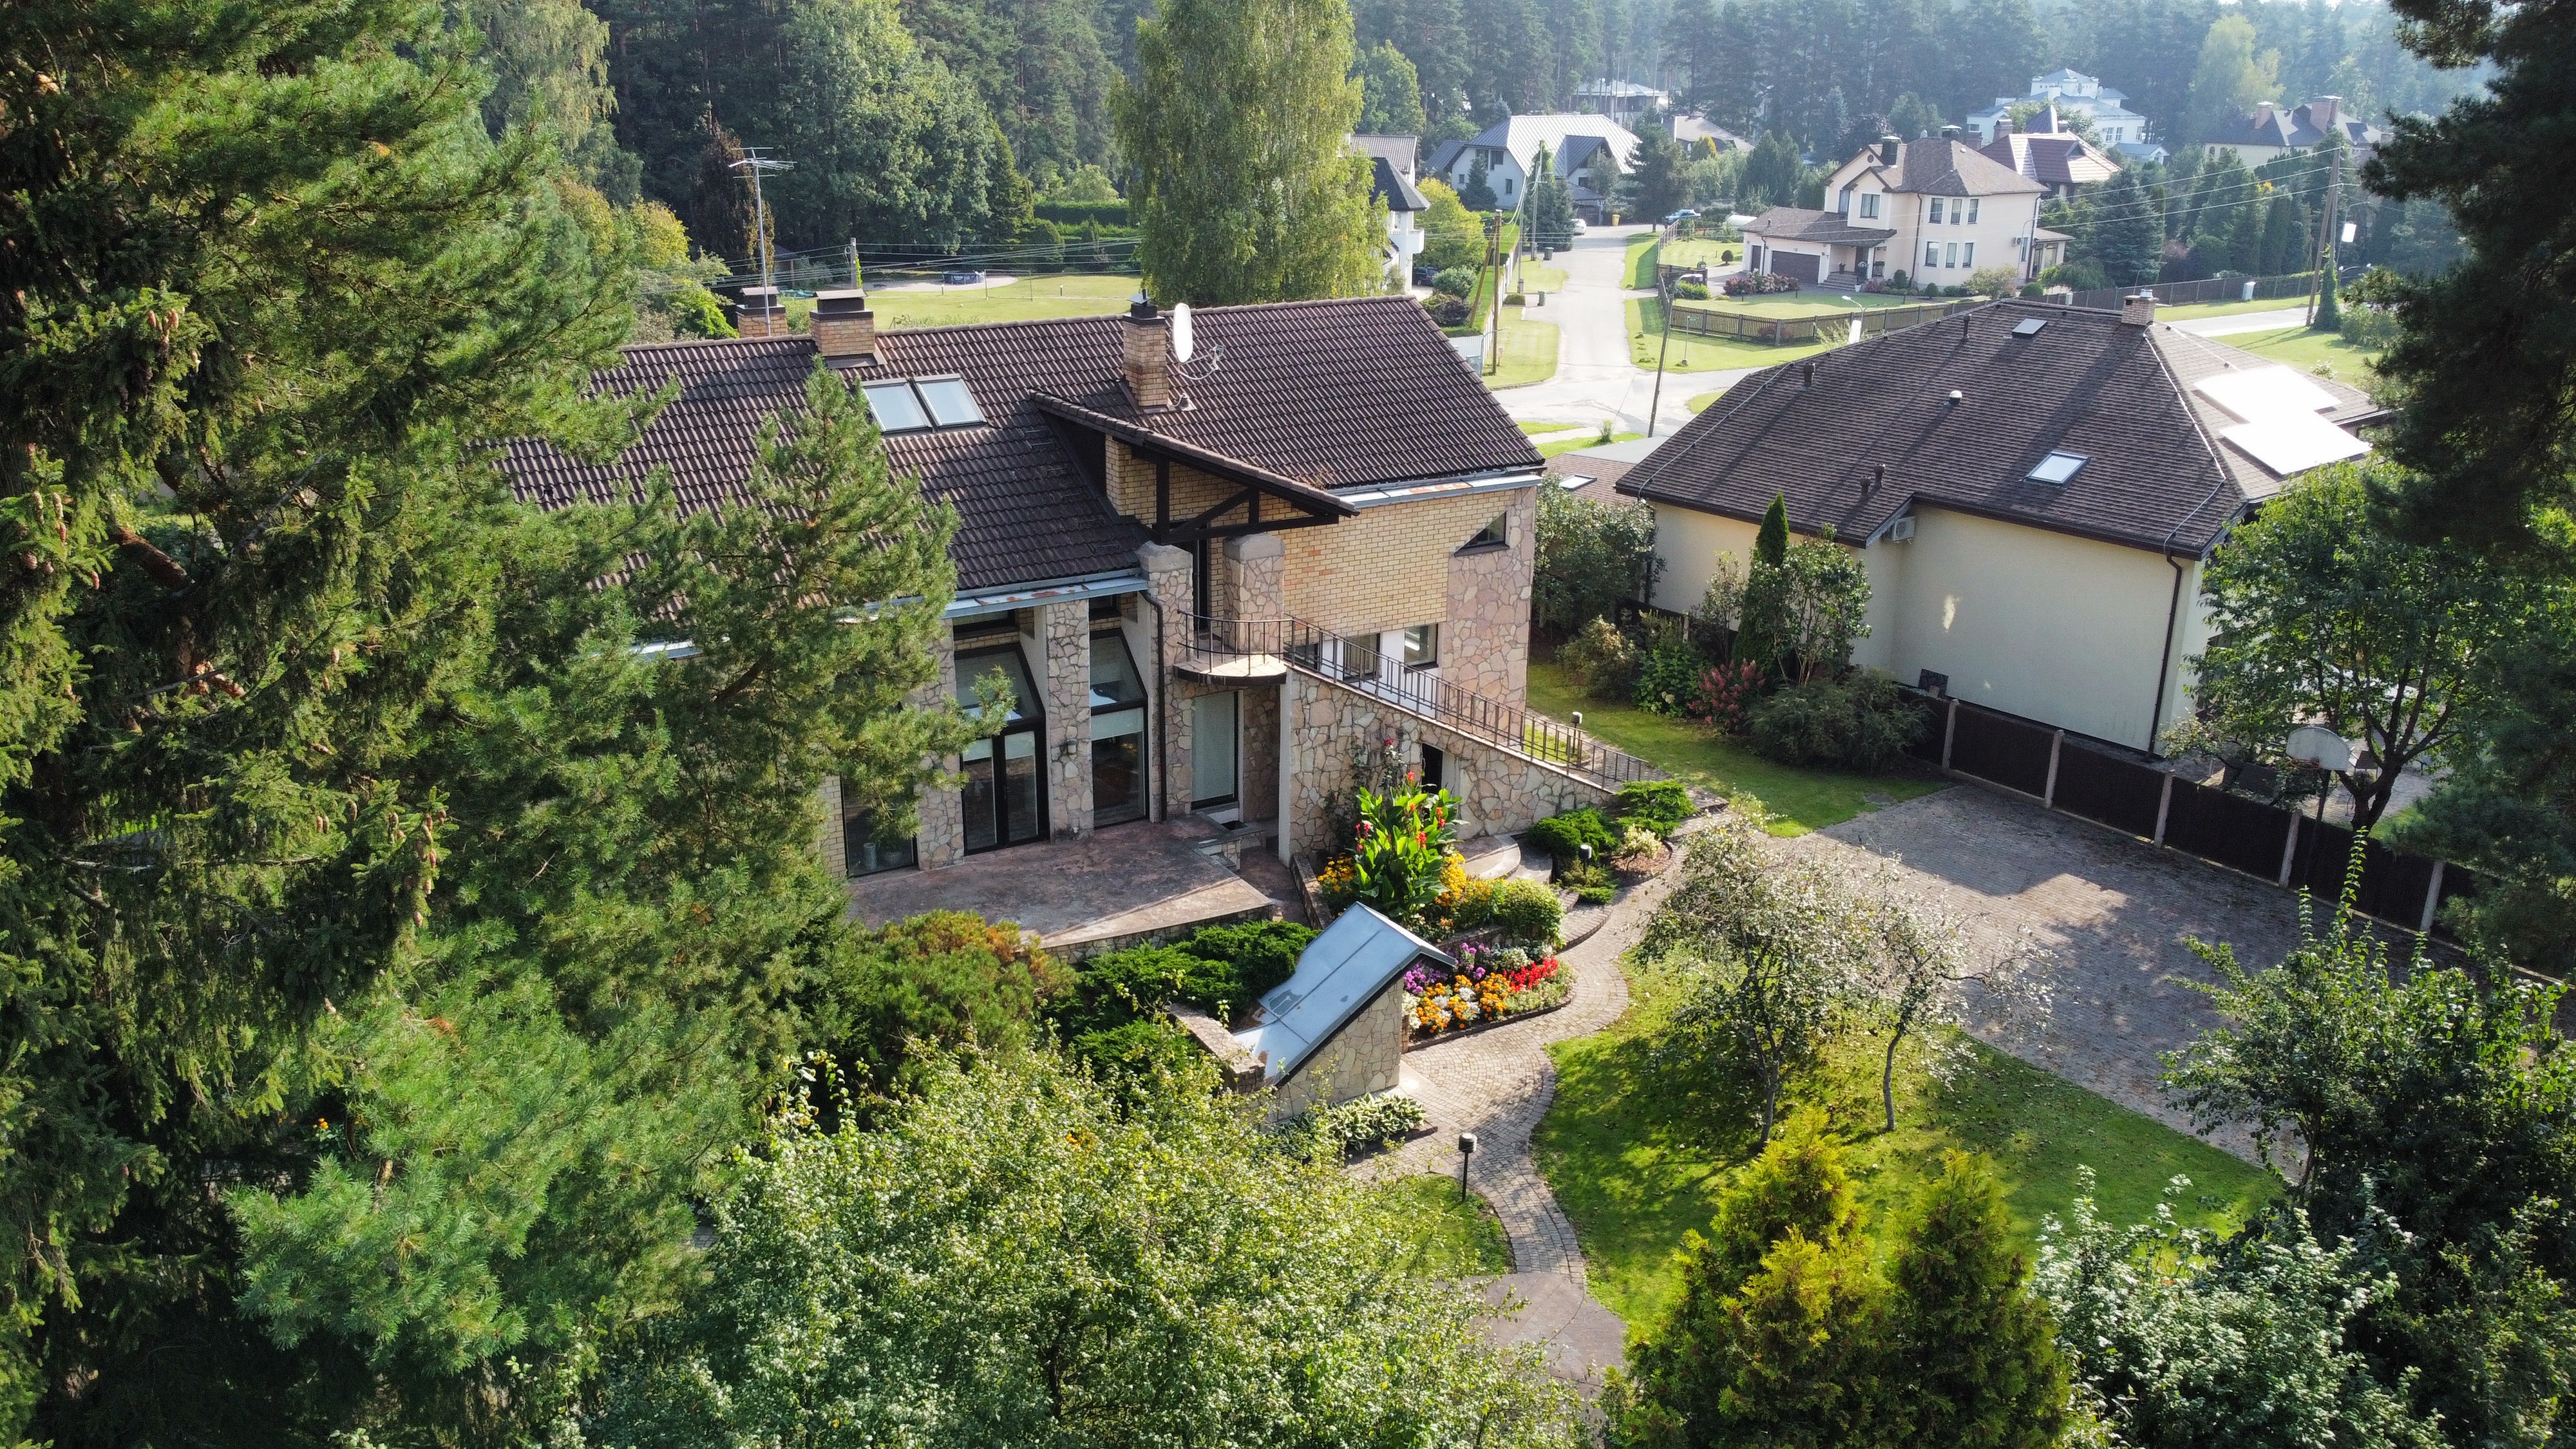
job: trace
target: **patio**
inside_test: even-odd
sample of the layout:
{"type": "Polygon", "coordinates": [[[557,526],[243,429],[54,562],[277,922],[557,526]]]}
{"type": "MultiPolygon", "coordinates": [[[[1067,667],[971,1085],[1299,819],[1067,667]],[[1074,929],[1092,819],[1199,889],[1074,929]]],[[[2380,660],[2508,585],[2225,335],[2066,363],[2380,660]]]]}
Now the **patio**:
{"type": "Polygon", "coordinates": [[[937,872],[902,868],[848,881],[852,915],[873,926],[934,910],[963,910],[1035,931],[1049,951],[1077,957],[1180,934],[1198,926],[1278,916],[1301,919],[1285,870],[1260,871],[1259,842],[1247,839],[1239,845],[1248,871],[1275,876],[1274,895],[1202,848],[1221,832],[1197,816],[1121,825],[1075,840],[1038,843],[977,855],[937,872]]]}

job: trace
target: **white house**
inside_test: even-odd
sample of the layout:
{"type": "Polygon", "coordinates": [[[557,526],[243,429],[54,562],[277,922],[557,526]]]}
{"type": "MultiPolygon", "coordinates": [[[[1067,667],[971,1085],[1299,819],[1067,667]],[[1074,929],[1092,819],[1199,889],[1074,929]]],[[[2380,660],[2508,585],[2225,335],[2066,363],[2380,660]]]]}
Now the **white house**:
{"type": "Polygon", "coordinates": [[[1372,195],[1386,206],[1387,262],[1390,278],[1398,288],[1409,284],[1414,266],[1427,241],[1420,222],[1429,204],[1416,187],[1417,136],[1354,135],[1349,139],[1353,150],[1372,159],[1372,195]]]}
{"type": "Polygon", "coordinates": [[[1850,545],[1865,562],[1873,594],[1855,662],[1961,699],[2129,748],[2148,749],[2190,708],[2188,658],[2206,646],[2200,571],[2231,526],[2301,472],[2369,451],[2349,429],[2381,415],[2363,393],[2154,321],[2154,301],[2142,297],[2119,313],[2007,300],[1747,377],[1616,482],[1616,492],[1651,503],[1665,572],[1652,602],[1679,610],[1697,606],[1723,553],[1749,560],[1761,517],[1775,496],[1784,500],[1793,531],[1850,545]]]}
{"type": "Polygon", "coordinates": [[[1629,167],[1639,141],[1635,134],[1608,116],[1570,113],[1514,116],[1467,141],[1445,143],[1435,151],[1428,172],[1461,189],[1467,186],[1479,161],[1486,167],[1486,181],[1503,210],[1520,206],[1542,149],[1550,155],[1556,176],[1567,179],[1575,208],[1597,222],[1602,219],[1612,185],[1629,167]]]}
{"type": "Polygon", "coordinates": [[[1669,99],[1667,92],[1632,81],[1603,78],[1585,82],[1577,87],[1571,99],[1577,111],[1608,116],[1631,129],[1669,99]]]}
{"type": "Polygon", "coordinates": [[[2022,97],[1997,97],[1992,105],[1968,115],[1966,124],[1976,133],[1980,147],[1993,142],[1997,127],[2015,107],[2036,104],[2054,105],[2061,113],[2084,116],[2091,121],[2103,144],[2135,159],[2150,159],[2145,153],[2153,150],[2159,158],[2163,150],[2147,141],[2148,118],[2126,108],[2124,92],[2104,85],[2095,77],[2064,68],[2031,78],[2029,93],[2022,97]]]}
{"type": "Polygon", "coordinates": [[[1776,206],[1745,226],[1748,270],[1773,272],[1811,284],[1846,286],[1903,275],[1914,284],[1958,285],[1981,268],[2006,267],[2028,279],[2056,259],[2066,237],[2037,225],[2048,185],[2000,164],[1955,138],[1908,142],[1887,138],[1838,167],[1827,180],[1824,210],[1776,206]]]}

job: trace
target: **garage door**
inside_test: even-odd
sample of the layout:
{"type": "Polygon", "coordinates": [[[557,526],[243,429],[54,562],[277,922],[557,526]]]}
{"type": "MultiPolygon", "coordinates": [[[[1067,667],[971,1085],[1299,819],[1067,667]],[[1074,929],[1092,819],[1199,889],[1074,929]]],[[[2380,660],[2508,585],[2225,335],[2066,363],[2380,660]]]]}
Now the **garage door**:
{"type": "Polygon", "coordinates": [[[1818,255],[1773,250],[1770,254],[1770,270],[1777,274],[1790,277],[1806,284],[1820,283],[1822,258],[1818,255]]]}

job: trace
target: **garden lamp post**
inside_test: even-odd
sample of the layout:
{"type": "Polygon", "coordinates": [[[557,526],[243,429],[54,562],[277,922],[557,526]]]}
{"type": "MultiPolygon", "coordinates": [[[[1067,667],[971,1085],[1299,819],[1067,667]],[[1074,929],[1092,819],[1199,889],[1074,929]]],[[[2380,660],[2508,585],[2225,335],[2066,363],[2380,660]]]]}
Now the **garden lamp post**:
{"type": "Polygon", "coordinates": [[[1463,1202],[1468,1194],[1469,1163],[1478,1145],[1477,1136],[1472,1133],[1461,1133],[1458,1139],[1458,1149],[1461,1155],[1460,1172],[1460,1197],[1463,1202]]]}

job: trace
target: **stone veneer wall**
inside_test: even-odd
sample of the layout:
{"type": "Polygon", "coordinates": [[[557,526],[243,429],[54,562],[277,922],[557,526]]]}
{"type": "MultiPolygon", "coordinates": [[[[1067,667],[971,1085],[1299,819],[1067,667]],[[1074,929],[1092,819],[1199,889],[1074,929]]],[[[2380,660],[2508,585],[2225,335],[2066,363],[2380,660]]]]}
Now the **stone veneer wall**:
{"type": "MultiPolygon", "coordinates": [[[[919,867],[928,871],[955,864],[963,855],[963,807],[957,790],[933,789],[924,791],[918,802],[916,839],[919,867]]],[[[954,632],[942,629],[937,638],[938,665],[935,684],[916,697],[927,708],[956,697],[954,632]]],[[[961,759],[953,754],[941,761],[941,767],[952,774],[961,768],[961,759]]]]}
{"type": "Polygon", "coordinates": [[[1505,546],[1481,548],[1449,558],[1446,612],[1440,644],[1440,673],[1444,681],[1483,696],[1518,705],[1525,701],[1530,640],[1530,612],[1535,551],[1536,489],[1485,497],[1507,502],[1505,546]]]}
{"type": "Polygon", "coordinates": [[[1049,821],[1054,839],[1072,839],[1091,833],[1093,800],[1090,770],[1090,629],[1088,600],[1043,605],[1037,610],[1040,650],[1033,651],[1032,665],[1040,671],[1039,687],[1045,695],[1046,729],[1041,746],[1048,778],[1049,821]]]}
{"type": "MultiPolygon", "coordinates": [[[[1148,707],[1160,728],[1158,776],[1164,797],[1153,818],[1163,819],[1189,812],[1191,759],[1188,736],[1187,683],[1174,673],[1186,645],[1189,617],[1194,608],[1191,556],[1179,548],[1148,543],[1139,549],[1139,560],[1146,572],[1149,593],[1163,610],[1163,658],[1157,666],[1149,647],[1135,650],[1141,669],[1150,674],[1148,707]]],[[[1150,631],[1153,606],[1142,605],[1150,631]]]]}
{"type": "Polygon", "coordinates": [[[1285,547],[1278,533],[1264,533],[1226,539],[1222,547],[1223,577],[1213,581],[1218,597],[1225,601],[1231,618],[1244,619],[1276,619],[1285,612],[1285,547]]]}
{"type": "Polygon", "coordinates": [[[843,827],[841,784],[837,777],[826,777],[818,788],[815,798],[820,818],[817,842],[818,853],[830,878],[838,880],[847,878],[845,838],[843,827]]]}
{"type": "Polygon", "coordinates": [[[1394,737],[1418,760],[1419,745],[1429,742],[1448,757],[1446,787],[1461,800],[1460,836],[1521,833],[1541,818],[1586,805],[1607,804],[1615,792],[1566,771],[1422,719],[1361,693],[1292,669],[1283,682],[1290,797],[1283,829],[1290,851],[1326,850],[1328,802],[1351,788],[1353,763],[1360,753],[1394,737]]]}
{"type": "Polygon", "coordinates": [[[1399,975],[1275,1090],[1267,1114],[1273,1122],[1292,1117],[1318,1101],[1336,1105],[1370,1093],[1393,1090],[1400,1081],[1404,1027],[1402,982],[1399,975]]]}

